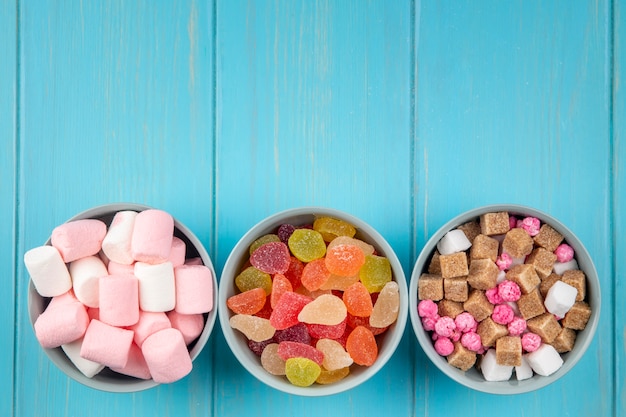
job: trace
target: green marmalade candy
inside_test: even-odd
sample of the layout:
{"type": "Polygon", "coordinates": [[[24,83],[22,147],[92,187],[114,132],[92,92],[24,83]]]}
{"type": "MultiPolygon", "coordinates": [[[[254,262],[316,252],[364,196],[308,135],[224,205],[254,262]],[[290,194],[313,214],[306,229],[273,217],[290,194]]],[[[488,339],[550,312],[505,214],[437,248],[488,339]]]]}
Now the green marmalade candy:
{"type": "Polygon", "coordinates": [[[320,375],[321,371],[321,367],[310,359],[300,357],[288,358],[285,364],[285,374],[288,380],[294,385],[302,387],[307,387],[313,384],[320,375]]]}
{"type": "Polygon", "coordinates": [[[296,229],[289,238],[288,245],[291,252],[296,258],[303,262],[310,262],[316,259],[322,258],[326,253],[326,244],[321,234],[315,230],[307,229],[296,229]]]}
{"type": "Polygon", "coordinates": [[[241,272],[235,279],[235,284],[241,293],[243,292],[257,288],[263,288],[267,295],[271,294],[272,288],[272,280],[270,275],[257,269],[257,268],[250,266],[241,272]]]}

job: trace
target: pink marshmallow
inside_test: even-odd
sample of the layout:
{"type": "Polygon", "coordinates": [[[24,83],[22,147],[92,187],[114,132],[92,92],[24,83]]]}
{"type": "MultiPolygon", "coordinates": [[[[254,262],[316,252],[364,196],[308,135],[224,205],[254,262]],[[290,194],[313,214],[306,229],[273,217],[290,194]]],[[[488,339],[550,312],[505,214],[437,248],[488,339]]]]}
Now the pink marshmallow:
{"type": "Polygon", "coordinates": [[[142,352],[154,381],[158,383],[170,383],[178,380],[184,377],[190,373],[192,369],[192,363],[191,358],[187,349],[182,334],[176,329],[172,328],[159,331],[146,338],[142,346],[142,352]]]}
{"type": "Polygon", "coordinates": [[[89,325],[85,334],[81,348],[80,357],[102,364],[111,368],[123,368],[127,365],[131,345],[133,340],[133,331],[112,326],[97,320],[92,320],[89,325]]]}
{"type": "Polygon", "coordinates": [[[175,310],[182,314],[193,314],[206,313],[212,310],[213,306],[213,283],[211,270],[207,267],[202,265],[198,266],[183,265],[174,269],[176,285],[176,303],[175,310]]]}
{"type": "Polygon", "coordinates": [[[185,264],[188,265],[202,265],[204,264],[201,258],[199,257],[196,257],[192,258],[186,259],[185,264]]]}
{"type": "Polygon", "coordinates": [[[134,263],[126,265],[127,264],[122,264],[112,261],[110,261],[107,267],[108,273],[110,275],[133,274],[134,272],[134,263]]]}
{"type": "Polygon", "coordinates": [[[509,322],[507,326],[509,334],[512,336],[518,336],[522,334],[523,334],[527,327],[527,325],[526,320],[520,317],[516,317],[510,322],[509,322]]]}
{"type": "Polygon", "coordinates": [[[99,279],[99,319],[103,322],[115,326],[130,326],[138,322],[139,316],[139,307],[138,280],[132,275],[110,275],[99,279]]]}
{"type": "Polygon", "coordinates": [[[440,337],[435,341],[434,346],[436,351],[439,355],[443,356],[447,356],[451,354],[454,350],[454,345],[452,341],[448,338],[446,337],[440,337]]]}
{"type": "Polygon", "coordinates": [[[83,219],[69,222],[56,227],[53,231],[51,237],[51,244],[58,249],[65,263],[68,263],[83,257],[95,255],[101,250],[101,245],[107,230],[105,222],[95,219],[83,219]]]}
{"type": "Polygon", "coordinates": [[[88,306],[87,311],[87,313],[90,321],[94,319],[99,320],[99,308],[89,308],[88,306]]]}
{"type": "Polygon", "coordinates": [[[477,352],[482,349],[482,345],[481,338],[479,334],[474,332],[469,332],[464,334],[461,338],[461,344],[467,349],[472,351],[477,352]]]}
{"type": "Polygon", "coordinates": [[[202,333],[205,324],[203,314],[193,314],[189,315],[185,314],[180,314],[174,310],[167,313],[167,315],[172,327],[180,331],[182,335],[186,345],[188,345],[192,342],[202,333]]]}
{"type": "Polygon", "coordinates": [[[515,316],[513,310],[509,305],[505,304],[500,304],[495,306],[491,316],[494,322],[499,324],[506,325],[512,321],[515,316]]]}
{"type": "Polygon", "coordinates": [[[89,319],[86,308],[69,292],[53,298],[46,309],[36,320],[34,324],[35,335],[42,347],[47,348],[55,348],[79,339],[84,335],[89,323],[89,319]]]}
{"type": "Polygon", "coordinates": [[[499,287],[494,287],[485,291],[485,295],[490,303],[494,305],[495,305],[499,304],[503,302],[502,298],[499,293],[498,288],[499,287]]]}
{"type": "Polygon", "coordinates": [[[42,246],[31,249],[24,254],[24,263],[28,271],[34,286],[38,293],[44,297],[52,297],[60,295],[70,290],[72,286],[70,274],[64,261],[59,251],[54,246],[42,246]]]}
{"type": "Polygon", "coordinates": [[[137,378],[146,380],[151,379],[151,375],[143,354],[141,350],[137,345],[133,343],[130,348],[129,353],[127,364],[122,368],[112,368],[113,371],[119,373],[137,378]]]}
{"type": "Polygon", "coordinates": [[[165,211],[153,209],[149,209],[139,213],[135,218],[131,242],[131,253],[133,258],[137,261],[152,264],[162,263],[168,260],[171,251],[174,228],[174,222],[172,216],[165,211]]]}
{"type": "Polygon", "coordinates": [[[143,343],[147,337],[156,332],[164,329],[172,327],[170,320],[165,312],[154,312],[140,311],[138,322],[130,327],[130,330],[134,331],[134,341],[137,346],[141,348],[143,343]]]}
{"type": "Polygon", "coordinates": [[[511,266],[513,262],[513,261],[512,257],[508,254],[504,252],[499,256],[497,258],[496,263],[498,267],[501,271],[504,270],[508,270],[511,266]]]}
{"type": "Polygon", "coordinates": [[[438,313],[438,308],[437,304],[433,301],[429,299],[425,299],[420,301],[418,305],[418,315],[421,317],[435,317],[438,313]]]}
{"type": "Polygon", "coordinates": [[[477,327],[477,323],[474,317],[468,312],[463,312],[456,316],[454,320],[457,330],[463,333],[472,332],[476,331],[477,327]]]}
{"type": "Polygon", "coordinates": [[[557,257],[557,261],[561,263],[563,263],[568,262],[572,260],[574,256],[574,251],[572,247],[565,243],[561,243],[556,249],[554,253],[557,257]]]}
{"type": "Polygon", "coordinates": [[[518,301],[521,296],[521,290],[518,284],[512,281],[508,280],[504,280],[498,285],[497,289],[502,301],[507,302],[514,302],[518,301]]]}
{"type": "Polygon", "coordinates": [[[522,335],[521,341],[522,345],[522,349],[527,352],[533,352],[537,350],[542,343],[540,336],[531,332],[529,332],[522,335]]]}
{"type": "Polygon", "coordinates": [[[65,354],[80,372],[88,378],[92,378],[105,368],[104,365],[82,358],[80,354],[83,339],[81,338],[72,342],[64,344],[61,347],[65,354]]]}
{"type": "Polygon", "coordinates": [[[435,331],[439,336],[448,337],[452,336],[453,333],[456,328],[455,322],[452,318],[447,316],[444,316],[439,318],[435,324],[435,331]]]}
{"type": "Polygon", "coordinates": [[[169,258],[168,260],[172,263],[173,267],[175,268],[184,264],[185,264],[186,250],[186,245],[184,241],[178,237],[174,236],[172,239],[172,245],[169,258]]]}
{"type": "Polygon", "coordinates": [[[518,227],[523,229],[531,236],[536,236],[539,232],[541,225],[540,220],[536,218],[532,217],[526,217],[518,223],[518,227]]]}

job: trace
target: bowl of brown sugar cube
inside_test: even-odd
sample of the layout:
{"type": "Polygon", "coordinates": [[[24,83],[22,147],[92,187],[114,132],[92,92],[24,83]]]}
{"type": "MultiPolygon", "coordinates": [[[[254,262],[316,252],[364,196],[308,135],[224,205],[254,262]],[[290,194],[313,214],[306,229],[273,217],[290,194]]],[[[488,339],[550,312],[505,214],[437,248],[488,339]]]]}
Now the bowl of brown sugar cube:
{"type": "Polygon", "coordinates": [[[591,257],[579,239],[559,220],[534,208],[511,204],[485,206],[468,211],[450,220],[429,239],[418,258],[412,274],[409,290],[410,317],[415,334],[424,352],[442,372],[460,384],[479,391],[495,394],[518,394],[536,390],[555,382],[573,368],[585,353],[594,336],[599,320],[601,297],[598,276],[591,257]]]}

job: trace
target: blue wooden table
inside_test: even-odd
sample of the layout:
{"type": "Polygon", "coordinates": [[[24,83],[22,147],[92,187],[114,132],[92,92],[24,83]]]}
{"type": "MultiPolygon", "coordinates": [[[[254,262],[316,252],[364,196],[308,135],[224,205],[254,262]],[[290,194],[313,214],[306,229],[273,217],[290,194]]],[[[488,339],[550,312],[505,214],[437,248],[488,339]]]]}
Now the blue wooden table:
{"type": "Polygon", "coordinates": [[[626,0],[514,1],[68,1],[0,0],[0,212],[2,219],[0,330],[0,416],[195,416],[298,415],[404,416],[495,415],[626,416],[625,304],[626,204],[626,0]],[[229,351],[218,325],[188,378],[136,394],[111,394],[87,388],[66,377],[48,360],[34,337],[26,310],[28,275],[22,263],[23,252],[46,241],[53,227],[91,206],[120,201],[142,203],[167,210],[195,232],[209,251],[219,274],[231,249],[249,227],[272,213],[295,206],[322,205],[350,212],[374,226],[393,245],[408,277],[424,242],[448,219],[468,209],[491,203],[518,203],[544,210],[563,221],[587,246],[600,276],[603,303],[597,336],[576,368],[562,379],[539,391],[516,396],[494,396],[473,391],[450,380],[427,360],[409,325],[395,355],[377,376],[349,392],[322,398],[293,397],[268,388],[249,375],[229,351]]]}

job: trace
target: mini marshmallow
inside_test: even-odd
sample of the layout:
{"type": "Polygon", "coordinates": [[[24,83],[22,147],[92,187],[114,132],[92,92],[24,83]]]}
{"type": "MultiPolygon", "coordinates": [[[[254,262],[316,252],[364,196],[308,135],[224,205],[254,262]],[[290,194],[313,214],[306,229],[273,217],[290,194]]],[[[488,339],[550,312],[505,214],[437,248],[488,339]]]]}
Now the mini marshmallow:
{"type": "Polygon", "coordinates": [[[44,297],[51,297],[63,294],[71,289],[72,285],[70,274],[64,261],[59,251],[54,246],[42,246],[31,249],[24,254],[24,263],[29,273],[33,283],[38,293],[44,297]]]}
{"type": "Polygon", "coordinates": [[[34,324],[35,335],[41,345],[45,348],[55,348],[67,343],[72,342],[80,338],[84,335],[89,323],[89,319],[86,308],[68,292],[66,294],[52,298],[50,303],[45,310],[36,320],[34,324]]]}
{"type": "Polygon", "coordinates": [[[569,270],[574,270],[579,269],[576,259],[573,259],[567,262],[558,262],[554,263],[553,268],[553,272],[557,274],[558,275],[563,275],[563,273],[569,270]]]}
{"type": "Polygon", "coordinates": [[[134,332],[134,342],[140,349],[146,338],[157,331],[172,327],[167,315],[163,312],[154,312],[140,311],[139,315],[139,319],[136,324],[133,325],[128,328],[134,332]]]}
{"type": "Polygon", "coordinates": [[[558,370],[563,364],[563,360],[560,355],[552,345],[546,344],[542,344],[536,351],[527,354],[526,357],[529,364],[535,373],[544,376],[549,376],[558,370]]]}
{"type": "Polygon", "coordinates": [[[178,237],[174,236],[172,239],[172,245],[169,258],[168,260],[172,263],[173,267],[175,268],[184,264],[185,264],[186,250],[186,245],[184,241],[178,237]]]}
{"type": "Polygon", "coordinates": [[[84,337],[80,352],[80,357],[117,369],[123,368],[127,365],[131,345],[133,340],[133,331],[112,326],[97,320],[91,320],[84,337]]]}
{"type": "Polygon", "coordinates": [[[515,369],[516,379],[519,381],[531,378],[533,375],[533,371],[526,357],[526,355],[522,355],[522,365],[520,366],[516,366],[515,369]]]}
{"type": "Polygon", "coordinates": [[[112,261],[110,261],[107,267],[107,268],[109,275],[117,275],[130,274],[130,275],[134,274],[134,263],[128,265],[124,264],[122,264],[112,261]]]}
{"type": "Polygon", "coordinates": [[[102,242],[106,234],[107,228],[105,223],[96,219],[82,219],[69,222],[56,227],[53,231],[51,237],[51,244],[58,249],[65,263],[68,263],[83,257],[95,255],[101,250],[102,242]]]}
{"type": "Polygon", "coordinates": [[[513,366],[505,366],[497,364],[496,359],[496,354],[495,349],[489,349],[484,355],[480,364],[480,368],[486,381],[506,381],[510,379],[513,370],[513,366]]]}
{"type": "Polygon", "coordinates": [[[61,347],[65,354],[81,373],[89,378],[93,378],[97,374],[104,369],[105,366],[101,364],[81,357],[80,354],[83,338],[81,338],[72,342],[64,344],[61,347]]]}
{"type": "Polygon", "coordinates": [[[162,263],[168,260],[172,246],[174,227],[174,222],[172,216],[168,213],[164,211],[153,209],[148,209],[137,214],[133,230],[131,242],[131,254],[136,261],[154,264],[162,263]]]}
{"type": "Polygon", "coordinates": [[[213,287],[212,274],[210,269],[203,265],[183,265],[174,269],[176,285],[176,311],[182,314],[191,314],[206,313],[212,310],[213,306],[213,287]]]}
{"type": "Polygon", "coordinates": [[[99,317],[102,322],[115,326],[130,326],[135,324],[139,319],[139,306],[138,281],[133,275],[112,275],[99,278],[99,317]]]}
{"type": "Polygon", "coordinates": [[[102,243],[102,250],[110,260],[120,264],[124,264],[128,265],[134,263],[134,259],[131,253],[131,240],[136,217],[138,213],[134,211],[120,211],[115,214],[104,239],[102,243]]]}
{"type": "Polygon", "coordinates": [[[99,283],[99,278],[108,275],[107,268],[99,257],[95,256],[88,256],[76,260],[70,263],[69,270],[72,279],[74,292],[78,300],[87,306],[97,308],[99,305],[99,297],[98,293],[99,283]]]}
{"type": "Polygon", "coordinates": [[[188,315],[179,313],[175,310],[166,313],[172,327],[180,331],[182,335],[186,345],[188,345],[196,339],[202,332],[204,328],[204,318],[202,314],[194,314],[188,315]]]}
{"type": "Polygon", "coordinates": [[[158,383],[170,383],[178,380],[184,377],[190,373],[192,369],[192,362],[182,335],[177,329],[171,328],[159,331],[153,334],[146,339],[142,346],[142,352],[154,381],[158,383]]]}
{"type": "Polygon", "coordinates": [[[142,262],[135,262],[134,275],[139,281],[139,305],[142,311],[161,312],[168,311],[174,309],[176,302],[174,270],[170,262],[166,262],[158,264],[150,264],[142,262]]]}
{"type": "Polygon", "coordinates": [[[564,317],[565,315],[571,308],[575,302],[578,291],[576,288],[562,281],[558,280],[550,288],[544,301],[545,306],[548,311],[558,317],[564,317]]]}
{"type": "Polygon", "coordinates": [[[130,347],[128,359],[126,366],[122,368],[112,368],[113,371],[122,374],[146,380],[151,379],[151,375],[142,352],[140,348],[134,343],[130,347]]]}
{"type": "Polygon", "coordinates": [[[471,243],[463,231],[459,229],[455,229],[448,232],[443,236],[437,244],[437,248],[441,255],[448,255],[457,252],[461,252],[466,250],[471,247],[471,243]]]}

